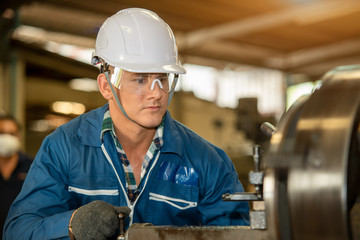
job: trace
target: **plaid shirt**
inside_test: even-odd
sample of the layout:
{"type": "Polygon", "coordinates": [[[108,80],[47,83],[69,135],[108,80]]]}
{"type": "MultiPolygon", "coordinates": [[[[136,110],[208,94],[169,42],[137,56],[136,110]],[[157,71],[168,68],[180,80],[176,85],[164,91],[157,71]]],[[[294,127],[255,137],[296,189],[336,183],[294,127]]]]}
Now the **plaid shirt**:
{"type": "MultiPolygon", "coordinates": [[[[126,189],[130,202],[134,203],[136,199],[140,192],[140,188],[136,183],[133,171],[129,161],[120,143],[117,138],[112,120],[110,114],[110,113],[108,108],[104,115],[102,127],[101,137],[101,141],[103,141],[103,137],[105,132],[110,131],[112,137],[118,153],[119,159],[123,166],[126,178],[126,189]]],[[[142,180],[146,173],[150,161],[156,154],[163,144],[163,129],[164,119],[157,129],[152,142],[146,154],[142,164],[142,168],[140,181],[142,180]]]]}

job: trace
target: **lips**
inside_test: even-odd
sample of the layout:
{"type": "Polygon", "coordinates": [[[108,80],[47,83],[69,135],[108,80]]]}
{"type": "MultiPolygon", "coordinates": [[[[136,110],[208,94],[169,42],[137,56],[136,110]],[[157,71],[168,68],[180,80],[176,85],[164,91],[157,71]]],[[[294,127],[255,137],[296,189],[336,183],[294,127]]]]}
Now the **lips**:
{"type": "Polygon", "coordinates": [[[161,106],[159,105],[154,105],[152,106],[148,106],[144,108],[146,109],[153,110],[157,110],[161,109],[161,106]]]}

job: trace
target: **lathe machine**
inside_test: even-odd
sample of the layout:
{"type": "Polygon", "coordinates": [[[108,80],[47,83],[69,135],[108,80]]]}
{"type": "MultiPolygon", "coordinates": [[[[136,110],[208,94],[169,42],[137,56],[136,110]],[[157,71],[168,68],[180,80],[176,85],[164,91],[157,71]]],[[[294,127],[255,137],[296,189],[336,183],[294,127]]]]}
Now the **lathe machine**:
{"type": "Polygon", "coordinates": [[[255,187],[255,192],[247,193],[226,194],[222,197],[224,201],[252,201],[264,204],[251,210],[250,214],[251,226],[194,227],[154,226],[147,224],[133,224],[125,234],[124,238],[130,240],[149,239],[153,240],[202,239],[210,240],[215,239],[248,240],[317,240],[321,239],[332,240],[353,240],[360,239],[360,200],[359,196],[360,180],[360,131],[359,127],[360,113],[360,65],[352,66],[338,67],[324,75],[320,84],[310,96],[300,98],[281,118],[277,127],[273,129],[265,124],[263,129],[271,135],[269,150],[260,157],[261,153],[257,146],[254,147],[255,170],[249,173],[250,181],[255,187]]]}

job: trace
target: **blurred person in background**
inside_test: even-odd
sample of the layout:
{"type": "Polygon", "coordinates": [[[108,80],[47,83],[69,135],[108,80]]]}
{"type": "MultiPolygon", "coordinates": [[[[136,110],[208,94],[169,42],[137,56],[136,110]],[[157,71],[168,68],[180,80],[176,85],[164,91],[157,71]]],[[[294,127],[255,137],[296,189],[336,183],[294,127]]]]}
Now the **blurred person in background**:
{"type": "Polygon", "coordinates": [[[20,191],[28,171],[32,162],[32,158],[20,151],[20,126],[13,116],[5,114],[0,114],[0,190],[1,194],[0,203],[0,220],[1,234],[2,232],[4,223],[10,206],[20,191]]]}
{"type": "Polygon", "coordinates": [[[179,60],[174,36],[169,26],[155,13],[146,9],[132,8],[122,10],[107,19],[99,30],[91,63],[100,65],[100,73],[97,78],[100,93],[109,102],[102,107],[91,111],[59,127],[43,141],[19,196],[12,205],[5,226],[5,239],[64,239],[73,238],[79,240],[116,238],[119,227],[118,213],[128,214],[126,229],[133,223],[150,223],[156,225],[194,226],[211,225],[249,225],[249,207],[247,202],[223,202],[222,194],[244,191],[232,162],[224,151],[210,143],[180,123],[173,119],[167,109],[176,85],[179,75],[186,72],[179,60]]]}

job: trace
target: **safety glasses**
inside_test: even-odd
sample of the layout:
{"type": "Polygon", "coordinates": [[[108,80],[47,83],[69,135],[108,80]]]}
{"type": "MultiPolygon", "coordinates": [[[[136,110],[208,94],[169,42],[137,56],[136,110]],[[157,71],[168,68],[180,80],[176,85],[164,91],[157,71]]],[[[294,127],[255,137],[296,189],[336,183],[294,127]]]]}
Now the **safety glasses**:
{"type": "Polygon", "coordinates": [[[116,67],[115,68],[110,80],[112,84],[119,89],[133,94],[140,95],[146,95],[149,90],[153,90],[157,87],[166,93],[170,93],[174,91],[178,78],[178,74],[166,73],[138,73],[128,72],[116,67]]]}

